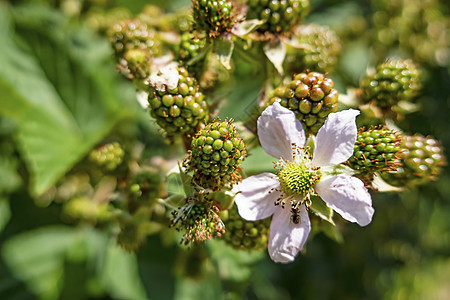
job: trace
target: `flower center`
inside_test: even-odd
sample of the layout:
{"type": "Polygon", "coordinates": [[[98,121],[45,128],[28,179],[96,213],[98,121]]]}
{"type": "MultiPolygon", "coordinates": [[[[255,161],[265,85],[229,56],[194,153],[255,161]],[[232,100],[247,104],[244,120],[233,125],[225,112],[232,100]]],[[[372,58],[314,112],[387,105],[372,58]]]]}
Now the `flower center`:
{"type": "Polygon", "coordinates": [[[282,188],[286,194],[291,195],[305,195],[309,192],[314,181],[313,175],[307,167],[302,164],[298,164],[297,162],[290,162],[283,167],[280,171],[278,175],[279,181],[282,188]]]}

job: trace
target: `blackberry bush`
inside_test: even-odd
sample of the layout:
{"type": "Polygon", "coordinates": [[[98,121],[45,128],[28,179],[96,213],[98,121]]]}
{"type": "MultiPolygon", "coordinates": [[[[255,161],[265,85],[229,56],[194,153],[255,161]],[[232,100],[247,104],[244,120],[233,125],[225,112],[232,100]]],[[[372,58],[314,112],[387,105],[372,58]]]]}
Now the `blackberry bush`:
{"type": "Polygon", "coordinates": [[[446,164],[446,163],[442,147],[438,141],[430,137],[424,137],[416,133],[415,135],[402,137],[400,159],[398,160],[399,166],[395,172],[382,173],[382,178],[391,185],[401,187],[414,187],[418,185],[424,184],[432,180],[436,180],[442,170],[442,166],[446,164]]]}
{"type": "Polygon", "coordinates": [[[362,97],[365,102],[370,102],[383,109],[390,109],[402,100],[409,101],[413,100],[419,93],[422,87],[422,73],[416,64],[412,60],[406,59],[391,59],[382,64],[378,65],[375,72],[368,72],[367,77],[362,80],[360,85],[362,93],[362,97]]]}
{"type": "Polygon", "coordinates": [[[228,212],[228,217],[224,221],[226,231],[222,238],[226,243],[236,249],[255,250],[261,250],[267,247],[270,223],[270,218],[262,220],[251,222],[241,218],[235,205],[228,212]]]}
{"type": "Polygon", "coordinates": [[[192,0],[193,10],[193,17],[196,22],[197,26],[199,30],[204,30],[211,37],[216,37],[225,32],[229,32],[233,24],[232,5],[231,1],[223,0],[212,1],[208,0],[192,0]]]}
{"type": "Polygon", "coordinates": [[[291,39],[291,44],[296,47],[288,47],[285,62],[285,69],[293,73],[295,73],[306,69],[315,70],[319,72],[331,72],[338,61],[338,57],[341,51],[341,42],[338,36],[329,27],[312,24],[310,25],[303,25],[296,28],[291,39]]]}
{"type": "Polygon", "coordinates": [[[306,16],[310,9],[310,5],[308,0],[247,0],[247,19],[258,19],[267,21],[257,30],[262,33],[266,32],[275,33],[287,33],[306,16]]]}
{"type": "Polygon", "coordinates": [[[269,95],[269,99],[264,108],[278,101],[282,106],[291,110],[295,113],[297,118],[302,124],[307,134],[316,134],[319,129],[324,123],[329,114],[338,110],[338,91],[333,89],[334,83],[331,79],[327,78],[322,74],[317,72],[312,72],[308,73],[301,73],[294,76],[293,80],[286,85],[278,87],[269,95]]]}
{"type": "Polygon", "coordinates": [[[209,111],[203,94],[200,90],[195,78],[190,76],[186,68],[182,67],[178,67],[178,82],[176,87],[171,89],[156,89],[149,95],[150,113],[156,120],[159,126],[166,131],[168,135],[190,134],[194,132],[197,126],[201,123],[207,122],[209,115],[209,111]]]}

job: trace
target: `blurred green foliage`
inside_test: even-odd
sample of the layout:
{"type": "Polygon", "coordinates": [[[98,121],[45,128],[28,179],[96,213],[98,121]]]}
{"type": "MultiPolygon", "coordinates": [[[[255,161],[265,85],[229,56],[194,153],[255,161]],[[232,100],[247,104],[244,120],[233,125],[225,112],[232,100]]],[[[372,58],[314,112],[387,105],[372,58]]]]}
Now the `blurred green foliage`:
{"type": "MultiPolygon", "coordinates": [[[[220,241],[214,241],[189,249],[176,245],[175,232],[162,231],[150,236],[136,253],[127,253],[117,245],[109,232],[116,232],[118,228],[103,228],[101,224],[74,224],[63,217],[61,203],[47,199],[52,196],[45,193],[83,160],[92,148],[108,136],[119,136],[125,139],[137,139],[145,146],[144,157],[178,152],[169,148],[156,127],[138,107],[132,85],[122,80],[115,72],[112,52],[106,39],[87,26],[86,12],[94,8],[103,13],[120,6],[134,15],[150,2],[172,11],[188,6],[190,1],[55,0],[51,1],[11,1],[0,4],[0,299],[303,299],[450,299],[450,173],[447,166],[439,180],[417,189],[396,194],[373,193],[375,215],[371,224],[364,229],[337,220],[337,224],[344,234],[344,241],[340,245],[319,232],[308,241],[306,253],[298,257],[294,264],[282,265],[273,263],[264,252],[246,252],[233,250],[220,241]]],[[[331,75],[341,93],[345,93],[345,87],[357,85],[366,68],[384,60],[379,53],[380,45],[371,16],[387,7],[368,4],[375,1],[350,1],[312,0],[312,12],[305,21],[332,26],[344,41],[343,48],[337,71],[331,75]]],[[[450,65],[434,64],[428,60],[423,62],[426,75],[420,110],[399,121],[405,132],[416,132],[437,137],[446,149],[450,149],[450,84],[450,65]]],[[[221,117],[233,117],[240,120],[257,97],[262,82],[257,75],[248,80],[248,71],[236,71],[227,94],[228,102],[221,111],[221,117]]],[[[265,154],[258,149],[246,160],[244,167],[247,174],[256,174],[271,166],[265,154]]],[[[382,44],[385,53],[399,53],[414,56],[413,50],[401,44],[382,44]]],[[[181,191],[180,183],[169,180],[169,190],[181,191]]],[[[440,12],[441,17],[450,22],[448,7],[440,12]]]]}

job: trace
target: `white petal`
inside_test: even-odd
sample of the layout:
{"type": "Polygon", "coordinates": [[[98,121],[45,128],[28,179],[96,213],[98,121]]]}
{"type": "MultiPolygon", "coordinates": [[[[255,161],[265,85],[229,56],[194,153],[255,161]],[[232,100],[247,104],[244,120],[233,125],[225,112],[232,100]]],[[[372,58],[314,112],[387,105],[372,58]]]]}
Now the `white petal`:
{"type": "Polygon", "coordinates": [[[371,222],[374,211],[370,194],[364,186],[363,182],[357,178],[344,175],[338,175],[319,182],[315,186],[315,190],[328,206],[341,215],[345,219],[351,222],[355,222],[361,226],[365,226],[371,222]]]}
{"type": "Polygon", "coordinates": [[[292,143],[294,143],[298,146],[303,146],[305,142],[305,136],[302,125],[296,118],[294,113],[288,109],[283,107],[278,103],[274,103],[274,104],[265,109],[264,111],[258,119],[257,123],[259,140],[264,150],[272,156],[278,159],[282,156],[286,159],[292,160],[292,143]]]}
{"type": "Polygon", "coordinates": [[[299,209],[300,222],[298,224],[294,224],[291,219],[291,215],[290,208],[286,207],[284,209],[280,207],[277,209],[272,219],[270,228],[268,248],[269,254],[272,260],[276,262],[287,263],[293,261],[298,252],[302,250],[305,243],[311,230],[310,220],[308,214],[304,205],[301,205],[299,209]]]}
{"type": "Polygon", "coordinates": [[[271,189],[280,188],[279,182],[274,174],[270,173],[263,173],[258,175],[252,176],[245,179],[241,182],[233,187],[232,192],[237,193],[235,197],[235,202],[237,205],[240,216],[246,220],[253,221],[267,218],[273,214],[277,207],[274,203],[281,196],[280,192],[271,189]]]}
{"type": "Polygon", "coordinates": [[[357,110],[351,109],[330,114],[324,124],[319,130],[316,138],[316,142],[312,162],[314,166],[322,166],[335,165],[346,161],[353,153],[357,135],[357,129],[355,120],[357,115],[361,112],[357,110]]]}

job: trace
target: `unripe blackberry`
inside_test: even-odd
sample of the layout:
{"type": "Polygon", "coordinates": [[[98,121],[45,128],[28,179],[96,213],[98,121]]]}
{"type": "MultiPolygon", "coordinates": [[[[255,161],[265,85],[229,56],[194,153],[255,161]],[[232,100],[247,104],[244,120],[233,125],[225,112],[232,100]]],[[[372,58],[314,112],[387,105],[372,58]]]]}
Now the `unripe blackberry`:
{"type": "Polygon", "coordinates": [[[160,44],[155,31],[143,23],[138,20],[129,20],[122,22],[120,22],[114,25],[109,33],[110,41],[117,58],[122,58],[128,50],[133,49],[149,50],[151,55],[154,56],[158,55],[160,51],[160,44]]]}
{"type": "Polygon", "coordinates": [[[204,129],[200,130],[192,140],[191,144],[192,150],[191,158],[189,167],[197,173],[207,177],[222,178],[235,172],[246,155],[246,148],[243,140],[239,138],[239,134],[230,121],[220,122],[216,121],[207,125],[204,129]]]}
{"type": "MultiPolygon", "coordinates": [[[[180,40],[179,48],[177,54],[178,52],[178,59],[185,65],[192,59],[197,57],[206,44],[206,40],[201,38],[196,37],[194,33],[186,32],[181,35],[180,40]]],[[[190,66],[190,72],[195,75],[199,75],[204,66],[204,61],[199,61],[190,66]]]]}
{"type": "Polygon", "coordinates": [[[304,129],[307,134],[316,134],[325,121],[329,114],[338,110],[338,91],[334,89],[334,82],[320,73],[314,72],[309,73],[302,73],[295,75],[292,81],[286,85],[276,88],[269,96],[268,101],[264,107],[264,109],[275,102],[279,102],[282,106],[291,110],[295,113],[297,118],[302,124],[304,129]]]}
{"type": "Polygon", "coordinates": [[[225,32],[229,31],[233,25],[232,5],[231,1],[223,0],[192,0],[193,10],[193,17],[196,22],[198,29],[206,31],[210,37],[216,37],[225,32]]]}
{"type": "Polygon", "coordinates": [[[400,100],[410,101],[418,95],[422,87],[422,73],[416,64],[412,60],[406,59],[391,59],[382,64],[378,65],[375,73],[368,72],[367,77],[362,80],[360,85],[362,93],[362,97],[365,102],[371,102],[383,109],[389,109],[397,104],[400,100]]]}
{"type": "Polygon", "coordinates": [[[427,183],[428,181],[435,180],[442,170],[442,166],[446,164],[445,158],[443,152],[443,148],[438,141],[430,137],[424,137],[418,134],[411,136],[402,136],[400,159],[398,162],[400,165],[395,172],[382,173],[382,178],[391,185],[402,187],[412,187],[427,183]]]}
{"type": "Polygon", "coordinates": [[[354,146],[354,151],[353,156],[349,158],[348,163],[350,167],[361,172],[363,174],[372,174],[376,172],[392,171],[396,169],[397,165],[396,163],[400,150],[400,137],[395,132],[384,127],[379,128],[371,128],[368,130],[361,129],[358,134],[356,142],[354,146]]]}
{"type": "Polygon", "coordinates": [[[219,216],[219,210],[217,206],[204,195],[198,194],[186,199],[186,204],[177,211],[173,211],[173,217],[171,227],[174,227],[178,230],[184,230],[186,231],[181,242],[185,245],[201,242],[212,239],[216,237],[221,237],[225,231],[225,227],[219,216]]]}
{"type": "Polygon", "coordinates": [[[235,205],[234,207],[228,210],[228,218],[224,222],[226,229],[226,231],[222,238],[226,243],[236,249],[247,250],[261,250],[267,247],[270,224],[270,218],[252,222],[247,221],[240,217],[240,216],[235,205]]]}
{"type": "Polygon", "coordinates": [[[287,33],[307,15],[310,9],[309,0],[248,0],[247,5],[248,9],[246,19],[257,19],[266,21],[262,26],[258,28],[258,31],[262,33],[266,32],[275,33],[287,33]]]}
{"type": "Polygon", "coordinates": [[[159,126],[163,129],[170,135],[189,133],[194,132],[196,127],[201,123],[207,122],[209,115],[209,111],[203,94],[199,89],[197,82],[193,76],[192,78],[184,67],[178,67],[178,82],[175,88],[169,89],[155,89],[154,92],[149,94],[149,103],[151,116],[155,118],[159,126]]]}
{"type": "Polygon", "coordinates": [[[89,156],[90,161],[96,164],[107,171],[112,171],[116,169],[123,161],[124,155],[125,153],[121,145],[117,142],[112,142],[114,143],[109,143],[101,145],[96,148],[92,150],[89,156]]]}
{"type": "Polygon", "coordinates": [[[120,71],[124,74],[130,79],[136,78],[137,79],[144,79],[148,77],[150,73],[150,69],[151,55],[149,50],[139,49],[131,49],[126,51],[124,55],[124,60],[120,60],[119,67],[120,71]]]}
{"type": "Polygon", "coordinates": [[[297,47],[288,47],[285,60],[285,69],[293,73],[306,69],[315,70],[319,72],[331,72],[336,64],[341,51],[341,41],[334,31],[326,26],[312,25],[303,25],[296,28],[291,39],[293,45],[297,45],[297,47]]]}

